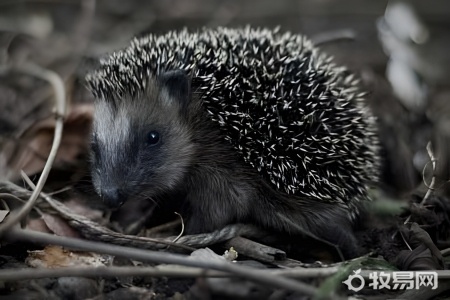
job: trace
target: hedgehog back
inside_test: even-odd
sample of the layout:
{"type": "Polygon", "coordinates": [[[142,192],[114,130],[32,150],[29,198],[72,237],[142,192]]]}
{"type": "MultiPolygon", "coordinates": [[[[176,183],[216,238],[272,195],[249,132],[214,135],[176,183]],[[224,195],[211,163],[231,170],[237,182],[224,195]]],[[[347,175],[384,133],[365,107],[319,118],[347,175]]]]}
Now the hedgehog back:
{"type": "Polygon", "coordinates": [[[96,97],[112,101],[122,101],[143,92],[148,77],[168,70],[181,69],[189,73],[205,108],[212,121],[220,125],[224,138],[229,141],[246,162],[272,183],[275,188],[284,193],[309,197],[328,202],[348,203],[353,199],[360,200],[367,197],[367,183],[377,178],[377,142],[374,118],[366,107],[352,75],[344,68],[334,65],[331,58],[321,53],[304,36],[263,29],[248,29],[207,29],[194,33],[186,31],[170,32],[163,36],[150,35],[134,40],[129,47],[102,60],[100,69],[87,76],[88,85],[96,97]]]}

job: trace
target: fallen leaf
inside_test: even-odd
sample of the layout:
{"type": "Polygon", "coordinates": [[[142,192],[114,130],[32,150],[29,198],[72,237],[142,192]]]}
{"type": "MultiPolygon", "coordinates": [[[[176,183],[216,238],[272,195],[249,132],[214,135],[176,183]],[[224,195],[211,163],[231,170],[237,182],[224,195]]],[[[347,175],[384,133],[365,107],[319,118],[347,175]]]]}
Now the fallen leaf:
{"type": "Polygon", "coordinates": [[[8,214],[9,214],[9,210],[0,210],[0,222],[4,222],[3,221],[8,214]]]}
{"type": "MultiPolygon", "coordinates": [[[[13,180],[18,178],[20,170],[24,170],[26,174],[33,174],[38,173],[42,170],[52,146],[55,123],[54,117],[51,117],[36,123],[31,126],[19,137],[17,142],[9,143],[0,155],[0,157],[8,167],[7,177],[13,180]]],[[[56,166],[69,163],[76,163],[79,157],[87,152],[90,131],[93,115],[93,106],[90,104],[79,104],[71,107],[64,122],[64,131],[59,149],[54,164],[56,166]]]]}
{"type": "Polygon", "coordinates": [[[52,232],[48,227],[45,222],[42,218],[38,218],[36,219],[32,219],[28,220],[28,222],[26,226],[26,230],[27,229],[40,232],[48,233],[52,233],[52,232]]]}
{"type": "Polygon", "coordinates": [[[49,229],[54,233],[59,236],[71,237],[76,238],[81,238],[78,232],[68,225],[68,224],[65,220],[60,217],[56,215],[47,214],[43,213],[45,214],[42,214],[42,218],[49,229]]]}
{"type": "Polygon", "coordinates": [[[29,266],[34,267],[53,268],[75,266],[93,266],[95,267],[104,266],[111,260],[110,256],[86,252],[76,252],[67,250],[59,246],[50,245],[41,250],[29,251],[29,255],[26,260],[26,262],[29,266]]]}

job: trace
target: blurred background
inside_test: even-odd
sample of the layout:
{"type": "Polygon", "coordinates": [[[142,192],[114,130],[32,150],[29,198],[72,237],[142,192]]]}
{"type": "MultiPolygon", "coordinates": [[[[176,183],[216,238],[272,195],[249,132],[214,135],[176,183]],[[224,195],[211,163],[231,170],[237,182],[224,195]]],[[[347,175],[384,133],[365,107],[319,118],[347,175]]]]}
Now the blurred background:
{"type": "Polygon", "coordinates": [[[280,27],[282,31],[290,31],[307,35],[324,51],[334,56],[337,63],[346,65],[361,78],[361,86],[367,93],[368,100],[379,119],[384,161],[382,184],[385,190],[397,197],[408,195],[429,180],[433,169],[425,146],[431,141],[433,155],[438,159],[435,169],[437,190],[447,195],[450,169],[450,56],[450,2],[446,0],[423,1],[339,0],[194,0],[190,1],[176,0],[167,1],[111,0],[46,0],[38,1],[0,0],[0,177],[17,181],[20,168],[29,173],[39,173],[50,147],[53,127],[52,114],[53,98],[52,89],[47,83],[19,70],[21,65],[34,64],[57,72],[65,82],[69,104],[63,142],[48,187],[66,186],[68,180],[75,183],[86,174],[86,158],[89,127],[92,117],[92,97],[85,89],[83,79],[87,70],[94,67],[99,57],[127,45],[132,37],[187,27],[192,30],[203,27],[252,25],[262,27],[280,27]]]}

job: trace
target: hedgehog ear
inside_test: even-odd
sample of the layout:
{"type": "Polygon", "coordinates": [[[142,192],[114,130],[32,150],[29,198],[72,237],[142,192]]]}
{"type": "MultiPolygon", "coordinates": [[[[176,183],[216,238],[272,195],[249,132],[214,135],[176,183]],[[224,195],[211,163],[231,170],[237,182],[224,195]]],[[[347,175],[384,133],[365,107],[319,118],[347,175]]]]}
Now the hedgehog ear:
{"type": "Polygon", "coordinates": [[[168,71],[160,75],[159,78],[161,84],[169,95],[171,99],[177,101],[181,105],[182,109],[186,108],[189,102],[190,97],[191,81],[188,75],[184,71],[180,70],[171,70],[173,71],[168,71]]]}

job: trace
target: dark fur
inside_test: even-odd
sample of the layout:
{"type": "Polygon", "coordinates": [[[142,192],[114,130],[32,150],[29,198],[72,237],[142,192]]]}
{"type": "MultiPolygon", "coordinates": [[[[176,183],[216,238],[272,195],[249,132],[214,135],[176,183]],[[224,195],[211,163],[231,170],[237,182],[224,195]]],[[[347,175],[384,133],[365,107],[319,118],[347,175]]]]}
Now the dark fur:
{"type": "MultiPolygon", "coordinates": [[[[209,232],[231,223],[253,223],[262,227],[296,235],[309,232],[313,235],[338,245],[350,255],[356,245],[352,234],[348,207],[334,203],[326,203],[285,194],[276,189],[238,156],[230,144],[223,138],[216,124],[209,120],[196,93],[191,91],[189,78],[180,71],[172,71],[158,78],[149,78],[145,94],[130,101],[114,101],[97,100],[97,106],[110,105],[112,114],[118,114],[121,109],[131,122],[131,129],[128,140],[120,141],[112,137],[104,141],[99,140],[99,136],[115,135],[115,132],[97,132],[104,129],[100,124],[112,116],[104,115],[104,109],[96,110],[93,139],[93,180],[98,192],[106,199],[105,190],[117,188],[120,192],[120,203],[131,197],[147,198],[157,201],[166,201],[172,195],[184,194],[186,204],[184,215],[187,225],[187,233],[209,232]],[[151,129],[161,132],[161,142],[156,145],[147,145],[145,136],[151,129]]],[[[104,199],[110,203],[115,201],[104,199]]]]}

